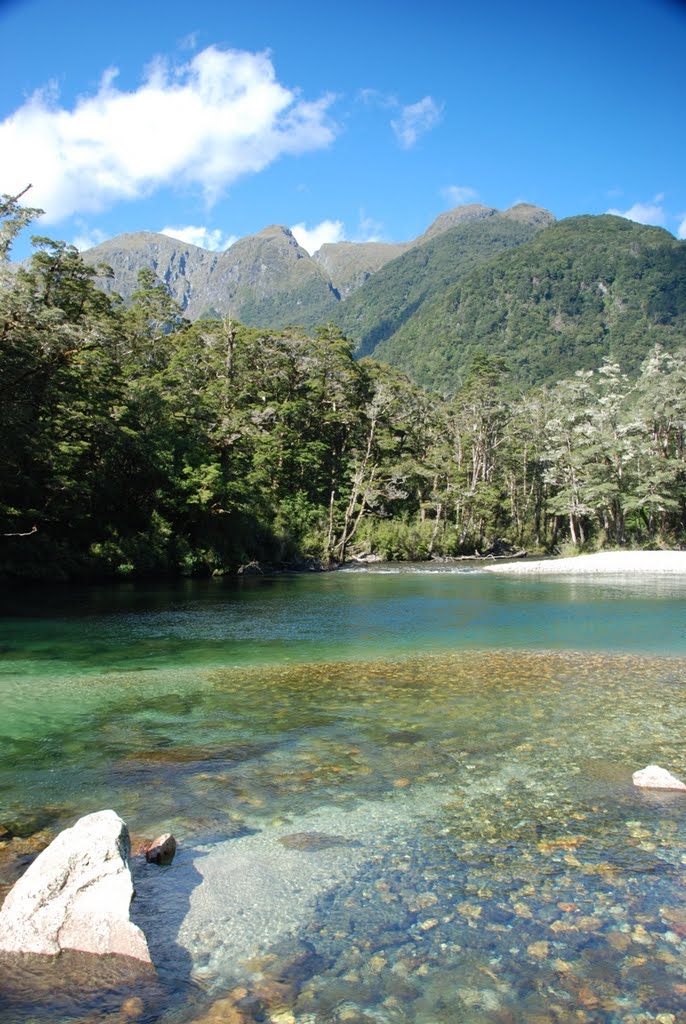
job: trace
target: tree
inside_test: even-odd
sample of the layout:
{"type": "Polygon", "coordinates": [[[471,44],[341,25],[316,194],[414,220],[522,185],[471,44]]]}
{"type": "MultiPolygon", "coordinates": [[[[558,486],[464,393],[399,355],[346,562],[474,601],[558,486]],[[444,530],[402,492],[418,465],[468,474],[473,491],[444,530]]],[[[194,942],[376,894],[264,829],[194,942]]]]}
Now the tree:
{"type": "Polygon", "coordinates": [[[19,233],[38,216],[42,215],[44,211],[38,208],[24,207],[20,205],[19,201],[32,186],[30,184],[19,193],[13,196],[4,193],[0,198],[0,263],[8,261],[12,245],[19,233]]]}

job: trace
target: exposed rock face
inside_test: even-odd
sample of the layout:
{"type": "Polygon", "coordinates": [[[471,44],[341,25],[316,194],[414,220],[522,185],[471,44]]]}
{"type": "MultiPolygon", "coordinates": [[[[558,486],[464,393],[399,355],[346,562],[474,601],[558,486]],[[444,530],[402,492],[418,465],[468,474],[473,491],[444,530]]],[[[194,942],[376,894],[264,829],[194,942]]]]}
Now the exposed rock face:
{"type": "Polygon", "coordinates": [[[326,243],[311,257],[328,277],[343,301],[355,291],[380,268],[406,251],[413,243],[353,242],[326,243]]]}
{"type": "Polygon", "coordinates": [[[119,293],[128,302],[136,289],[138,270],[149,266],[165,284],[187,318],[193,320],[208,314],[233,317],[248,325],[279,327],[294,323],[312,326],[328,321],[338,303],[338,297],[327,275],[298,243],[288,228],[271,224],[256,234],[237,240],[225,253],[213,253],[168,237],[144,232],[119,236],[83,252],[83,260],[90,265],[105,264],[113,267],[114,277],[97,279],[97,284],[107,291],[119,293]]]}
{"type": "Polygon", "coordinates": [[[685,784],[666,770],[657,765],[650,765],[645,768],[633,773],[633,781],[634,785],[641,788],[686,791],[686,784],[685,784]]]}
{"type": "Polygon", "coordinates": [[[114,811],[106,810],[83,817],[71,828],[65,830],[43,851],[9,893],[0,912],[0,950],[52,955],[68,949],[100,954],[117,954],[151,962],[146,940],[141,930],[129,920],[129,907],[133,894],[133,886],[129,865],[129,837],[126,825],[114,811]]]}
{"type": "Polygon", "coordinates": [[[416,238],[414,244],[422,244],[431,239],[460,224],[472,221],[487,219],[498,214],[497,208],[484,206],[480,204],[466,204],[458,206],[439,215],[431,224],[424,233],[416,238]]]}
{"type": "Polygon", "coordinates": [[[220,257],[219,253],[210,252],[198,247],[164,235],[150,232],[124,233],[83,252],[82,259],[93,267],[103,263],[114,270],[114,277],[103,276],[96,278],[96,284],[106,292],[119,294],[128,302],[138,287],[138,273],[143,267],[152,269],[160,280],[167,286],[171,295],[185,312],[193,301],[201,305],[208,290],[208,281],[220,257]]]}

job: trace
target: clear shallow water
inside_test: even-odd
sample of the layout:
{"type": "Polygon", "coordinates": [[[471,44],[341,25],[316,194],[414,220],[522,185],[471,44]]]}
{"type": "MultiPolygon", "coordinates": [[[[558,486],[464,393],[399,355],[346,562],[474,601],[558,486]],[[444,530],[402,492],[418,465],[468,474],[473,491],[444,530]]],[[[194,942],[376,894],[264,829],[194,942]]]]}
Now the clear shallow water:
{"type": "Polygon", "coordinates": [[[0,600],[0,614],[5,614],[0,635],[0,674],[35,674],[45,662],[50,662],[50,674],[150,670],[173,666],[363,658],[392,653],[490,647],[626,650],[675,653],[686,650],[686,625],[683,614],[686,581],[676,577],[518,578],[466,570],[431,570],[411,567],[230,581],[187,582],[176,585],[65,588],[5,594],[0,600]]]}
{"type": "MultiPolygon", "coordinates": [[[[269,1020],[315,1024],[326,1021],[648,1021],[663,1013],[686,1022],[685,804],[680,796],[642,794],[631,786],[631,772],[653,760],[684,774],[686,650],[684,603],[686,584],[674,578],[537,580],[410,570],[158,587],[89,588],[10,596],[2,622],[0,820],[22,833],[58,829],[91,810],[113,805],[138,835],[174,829],[182,849],[171,869],[139,869],[137,915],[166,939],[154,950],[162,992],[146,990],[140,1020],[269,1020]]],[[[68,1001],[58,1009],[47,974],[29,987],[13,980],[3,1020],[68,1020],[78,1015],[68,1001]]],[[[79,1019],[101,1020],[125,1003],[126,985],[94,993],[79,1019]]]]}

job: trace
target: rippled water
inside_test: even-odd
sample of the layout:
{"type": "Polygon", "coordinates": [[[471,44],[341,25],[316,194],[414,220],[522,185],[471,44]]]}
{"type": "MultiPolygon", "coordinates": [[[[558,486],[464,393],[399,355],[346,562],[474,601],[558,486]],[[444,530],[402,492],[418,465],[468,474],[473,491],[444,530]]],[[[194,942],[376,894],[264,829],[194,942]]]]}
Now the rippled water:
{"type": "MultiPolygon", "coordinates": [[[[11,595],[2,621],[0,821],[22,837],[45,829],[47,837],[89,811],[113,805],[137,836],[173,829],[181,848],[169,869],[136,864],[135,917],[149,935],[158,975],[132,981],[78,956],[64,962],[61,990],[49,965],[0,963],[0,1016],[3,1021],[121,1020],[296,1024],[363,1022],[686,1022],[686,802],[681,794],[642,793],[631,785],[631,772],[652,762],[685,774],[686,583],[674,578],[515,579],[470,572],[422,572],[409,569],[164,587],[91,588],[11,595]]],[[[7,885],[22,868],[9,843],[0,862],[7,885]]]]}

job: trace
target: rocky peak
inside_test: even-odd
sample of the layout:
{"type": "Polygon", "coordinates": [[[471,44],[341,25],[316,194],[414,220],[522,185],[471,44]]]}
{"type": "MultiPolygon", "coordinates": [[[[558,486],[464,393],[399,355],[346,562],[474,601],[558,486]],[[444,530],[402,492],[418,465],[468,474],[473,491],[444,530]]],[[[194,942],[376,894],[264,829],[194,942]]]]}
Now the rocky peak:
{"type": "Polygon", "coordinates": [[[488,218],[498,214],[498,209],[491,207],[487,207],[480,204],[464,204],[456,207],[439,215],[424,233],[417,237],[414,244],[421,244],[459,224],[488,218]]]}
{"type": "Polygon", "coordinates": [[[273,224],[265,227],[252,236],[247,236],[247,238],[270,240],[283,243],[284,242],[293,247],[300,249],[302,248],[289,228],[283,225],[273,224]]]}
{"type": "Polygon", "coordinates": [[[528,203],[517,203],[502,213],[502,216],[521,223],[525,223],[537,226],[545,226],[553,223],[556,219],[553,214],[544,208],[528,203]]]}
{"type": "Polygon", "coordinates": [[[284,225],[276,224],[272,224],[266,226],[256,233],[257,237],[263,236],[267,237],[272,236],[284,236],[289,239],[295,239],[290,229],[284,225]]]}

